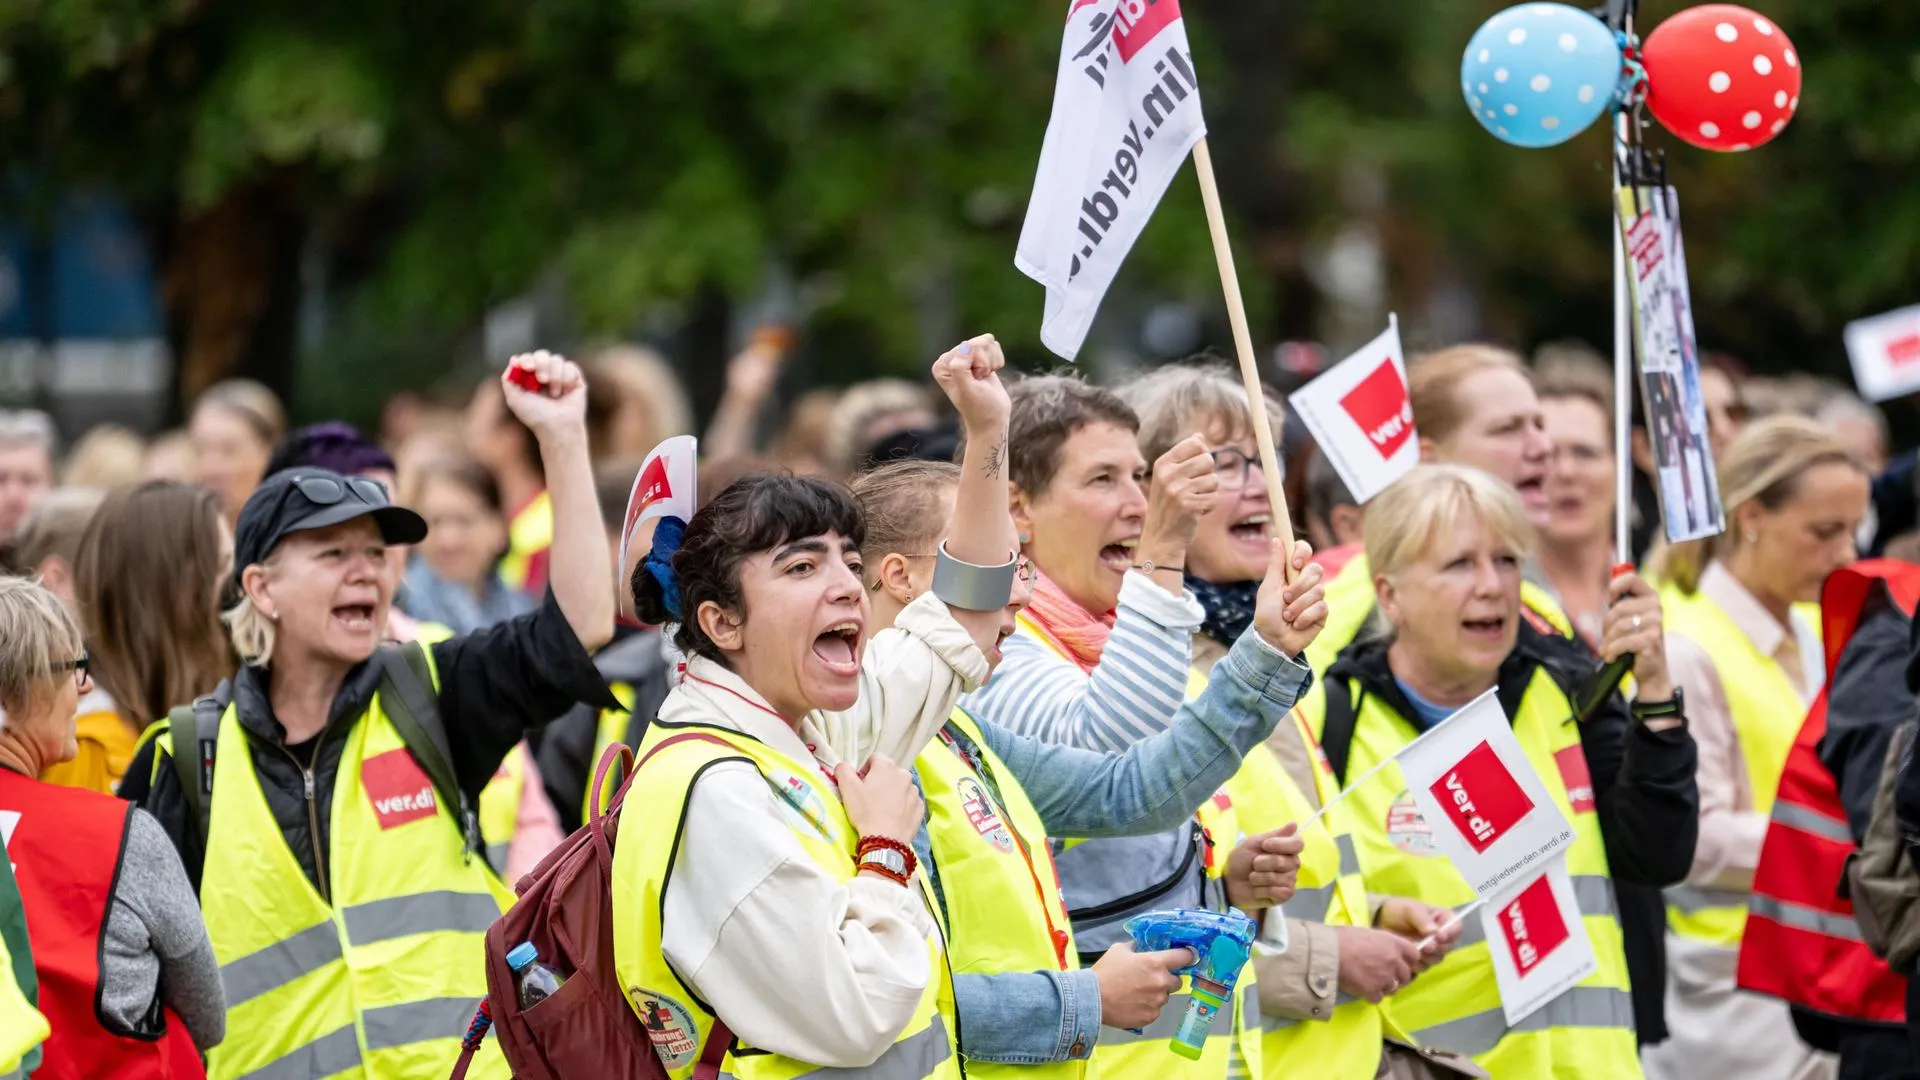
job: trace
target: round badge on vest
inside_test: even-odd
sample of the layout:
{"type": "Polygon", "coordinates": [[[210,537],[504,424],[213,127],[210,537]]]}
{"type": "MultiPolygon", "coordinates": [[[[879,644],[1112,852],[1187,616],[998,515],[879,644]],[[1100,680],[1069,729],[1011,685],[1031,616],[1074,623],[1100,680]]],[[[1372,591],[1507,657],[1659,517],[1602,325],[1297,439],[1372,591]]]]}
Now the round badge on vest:
{"type": "Polygon", "coordinates": [[[686,1006],[672,997],[640,987],[632,987],[629,993],[644,1028],[664,1066],[669,1070],[679,1069],[693,1062],[700,1050],[694,1021],[686,1006]]]}
{"type": "Polygon", "coordinates": [[[972,777],[963,777],[956,783],[956,790],[968,820],[980,835],[1002,852],[1010,853],[1014,847],[1013,839],[981,786],[972,777]]]}
{"type": "Polygon", "coordinates": [[[1396,848],[1405,854],[1416,857],[1432,857],[1438,855],[1432,836],[1432,830],[1420,812],[1410,792],[1403,790],[1388,808],[1385,823],[1387,836],[1396,848]]]}
{"type": "Polygon", "coordinates": [[[823,842],[833,842],[825,825],[827,813],[825,804],[815,787],[799,776],[788,773],[774,773],[768,779],[779,794],[781,808],[790,825],[798,830],[823,842]]]}

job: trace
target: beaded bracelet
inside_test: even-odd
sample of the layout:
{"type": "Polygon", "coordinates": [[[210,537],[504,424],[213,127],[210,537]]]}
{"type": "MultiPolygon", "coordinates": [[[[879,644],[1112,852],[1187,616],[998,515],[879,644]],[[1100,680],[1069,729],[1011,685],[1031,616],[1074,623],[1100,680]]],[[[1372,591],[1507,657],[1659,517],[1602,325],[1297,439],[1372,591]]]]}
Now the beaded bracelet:
{"type": "Polygon", "coordinates": [[[857,870],[873,873],[904,887],[909,885],[909,877],[898,873],[890,868],[876,862],[862,862],[857,865],[857,870]]]}
{"type": "Polygon", "coordinates": [[[911,876],[917,868],[917,856],[910,846],[883,836],[863,836],[859,841],[856,850],[856,864],[868,853],[877,850],[891,850],[900,854],[905,862],[907,876],[911,876]]]}

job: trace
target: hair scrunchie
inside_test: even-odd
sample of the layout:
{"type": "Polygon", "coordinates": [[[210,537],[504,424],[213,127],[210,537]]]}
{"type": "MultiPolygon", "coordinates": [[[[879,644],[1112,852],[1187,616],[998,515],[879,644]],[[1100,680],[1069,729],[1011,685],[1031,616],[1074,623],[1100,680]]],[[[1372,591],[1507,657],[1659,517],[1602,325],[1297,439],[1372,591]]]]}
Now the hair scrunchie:
{"type": "Polygon", "coordinates": [[[653,534],[650,550],[642,565],[660,586],[663,593],[663,600],[669,614],[677,621],[683,617],[678,578],[671,564],[672,556],[679,550],[685,535],[686,523],[676,517],[661,517],[653,534]]]}

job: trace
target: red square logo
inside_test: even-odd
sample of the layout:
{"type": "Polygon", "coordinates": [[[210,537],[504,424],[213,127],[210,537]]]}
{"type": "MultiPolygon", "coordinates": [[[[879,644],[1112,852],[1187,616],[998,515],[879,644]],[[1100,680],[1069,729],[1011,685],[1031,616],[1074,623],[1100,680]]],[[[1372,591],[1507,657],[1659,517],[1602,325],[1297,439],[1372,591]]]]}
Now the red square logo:
{"type": "Polygon", "coordinates": [[[381,829],[385,830],[435,815],[437,808],[437,800],[430,780],[410,753],[403,748],[372,756],[362,762],[361,779],[381,829]]]}
{"type": "Polygon", "coordinates": [[[1889,342],[1887,346],[1888,359],[1893,367],[1903,367],[1920,360],[1920,334],[1909,334],[1889,342]]]}
{"type": "Polygon", "coordinates": [[[1488,743],[1482,741],[1432,785],[1430,790],[1442,806],[1452,824],[1477,852],[1483,852],[1533,809],[1533,803],[1488,743]]]}
{"type": "Polygon", "coordinates": [[[1415,431],[1408,389],[1392,359],[1388,358],[1341,399],[1342,406],[1366,435],[1370,443],[1384,459],[1390,458],[1403,447],[1415,431]]]}
{"type": "Polygon", "coordinates": [[[1129,62],[1167,26],[1181,18],[1178,0],[1120,0],[1115,10],[1115,26],[1113,38],[1122,62],[1129,62]]]}
{"type": "Polygon", "coordinates": [[[1542,874],[1499,912],[1499,922],[1517,971],[1523,977],[1571,937],[1548,874],[1542,874]]]}
{"type": "Polygon", "coordinates": [[[1581,745],[1573,744],[1559,751],[1554,755],[1568,798],[1571,810],[1575,813],[1588,813],[1597,810],[1588,764],[1581,745]]]}

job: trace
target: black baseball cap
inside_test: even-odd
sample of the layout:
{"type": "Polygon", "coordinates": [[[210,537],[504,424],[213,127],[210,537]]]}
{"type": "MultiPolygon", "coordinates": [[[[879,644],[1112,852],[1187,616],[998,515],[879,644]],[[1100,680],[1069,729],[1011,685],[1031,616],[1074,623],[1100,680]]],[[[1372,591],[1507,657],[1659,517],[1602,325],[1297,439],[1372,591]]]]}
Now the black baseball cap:
{"type": "Polygon", "coordinates": [[[327,469],[301,466],[281,471],[265,479],[244,504],[235,528],[234,582],[238,582],[246,567],[265,561],[288,534],[324,528],[362,517],[371,517],[388,544],[418,544],[429,532],[425,520],[412,510],[392,504],[384,485],[370,479],[346,477],[327,469]]]}

